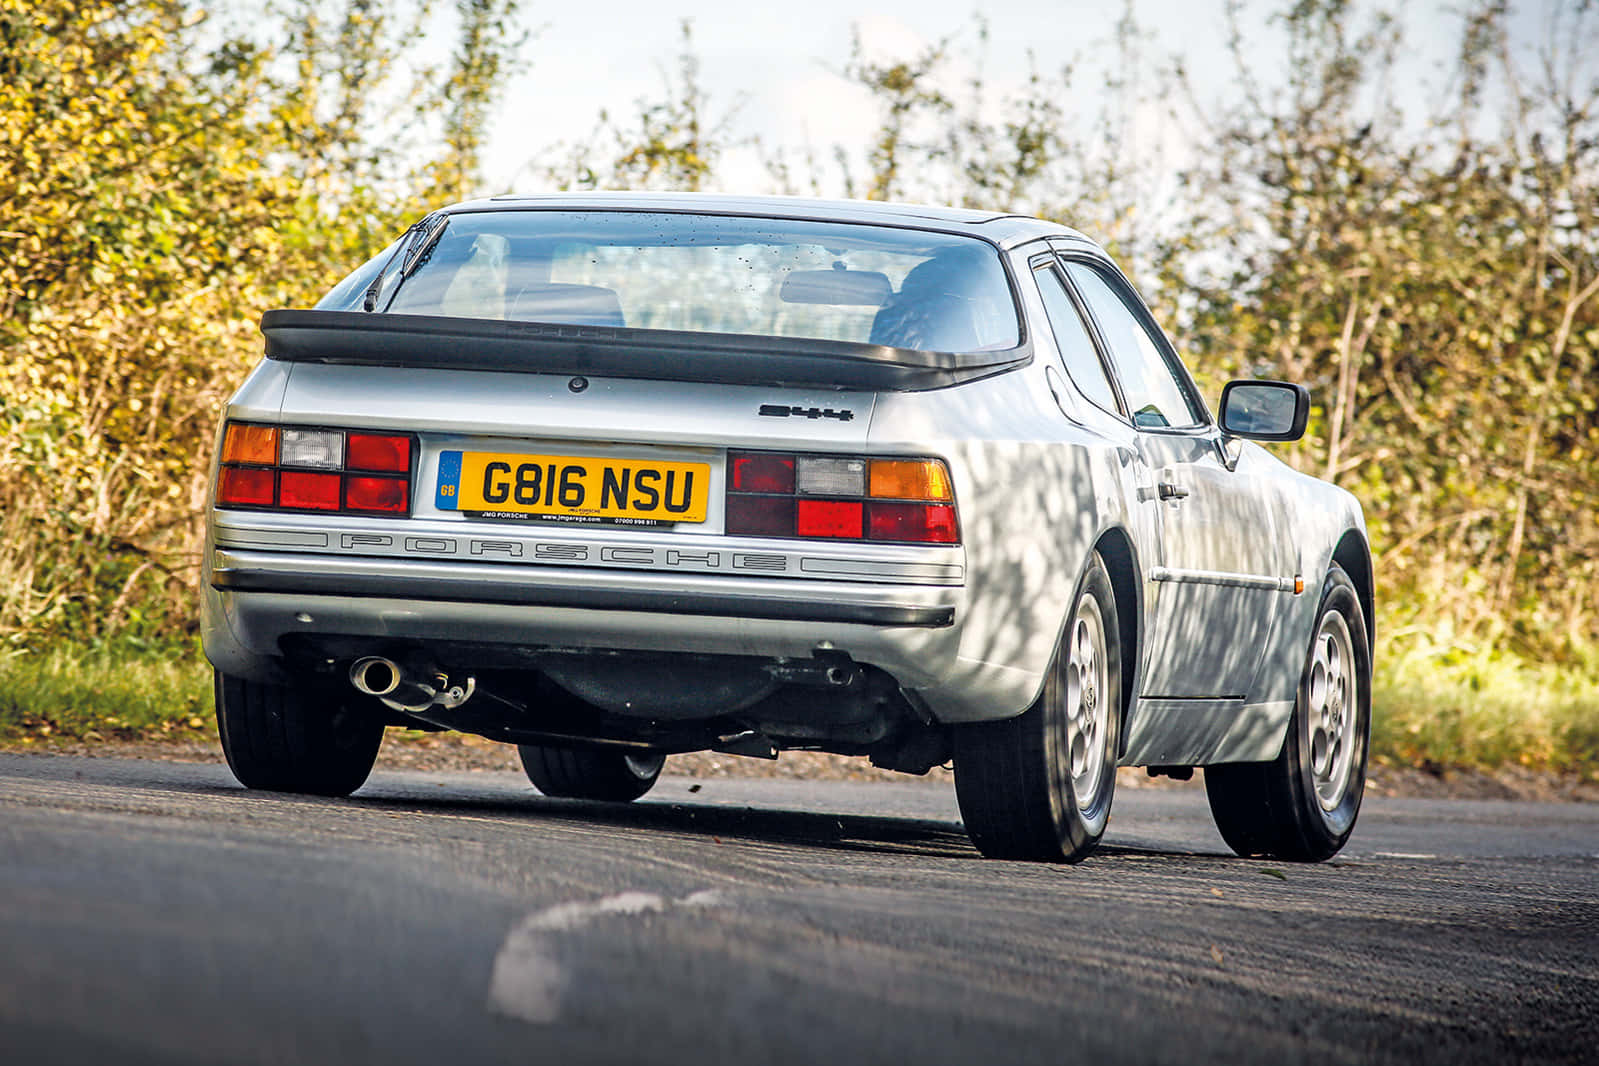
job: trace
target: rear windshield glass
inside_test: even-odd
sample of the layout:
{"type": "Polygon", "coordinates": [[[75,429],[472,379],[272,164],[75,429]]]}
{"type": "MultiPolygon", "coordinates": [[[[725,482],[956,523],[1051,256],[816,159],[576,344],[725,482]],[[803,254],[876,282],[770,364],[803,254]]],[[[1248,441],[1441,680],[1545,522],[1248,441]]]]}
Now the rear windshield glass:
{"type": "MultiPolygon", "coordinates": [[[[879,226],[653,212],[520,210],[453,215],[420,265],[401,282],[403,254],[387,266],[375,309],[397,313],[845,341],[935,351],[971,351],[1014,348],[1020,341],[1016,308],[998,252],[985,242],[957,235],[879,226]]],[[[357,310],[387,256],[379,256],[345,280],[318,305],[322,309],[357,310]]]]}

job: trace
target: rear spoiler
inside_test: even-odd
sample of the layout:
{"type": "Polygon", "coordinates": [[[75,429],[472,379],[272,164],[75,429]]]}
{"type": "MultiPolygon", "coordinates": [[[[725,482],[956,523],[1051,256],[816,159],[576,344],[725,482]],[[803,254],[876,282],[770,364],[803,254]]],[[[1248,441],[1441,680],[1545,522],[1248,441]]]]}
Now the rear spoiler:
{"type": "Polygon", "coordinates": [[[415,315],[319,310],[282,309],[265,312],[261,321],[267,358],[289,362],[562,374],[869,391],[927,391],[975,380],[1023,366],[1033,358],[1029,342],[1007,350],[960,353],[925,351],[830,340],[605,327],[415,315]]]}

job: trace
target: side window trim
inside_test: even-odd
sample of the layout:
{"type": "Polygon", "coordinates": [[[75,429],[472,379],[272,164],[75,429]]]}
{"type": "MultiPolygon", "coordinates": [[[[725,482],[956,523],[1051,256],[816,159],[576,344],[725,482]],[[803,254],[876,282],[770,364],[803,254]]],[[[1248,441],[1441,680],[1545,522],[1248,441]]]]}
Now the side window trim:
{"type": "MultiPolygon", "coordinates": [[[[1113,393],[1117,408],[1105,412],[1129,425],[1133,425],[1122,385],[1097,322],[1070,279],[1059,256],[1051,251],[1028,258],[1029,273],[1036,272],[1039,268],[1049,269],[1060,283],[1081,321],[1113,393]]],[[[1104,410],[1103,406],[1089,399],[1097,409],[1104,410]]],[[[1073,380],[1073,387],[1081,394],[1082,390],[1073,380]]],[[[1064,355],[1057,350],[1057,357],[1064,361],[1064,355]]],[[[1072,377],[1069,366],[1066,370],[1069,381],[1072,377]]]]}
{"type": "MultiPolygon", "coordinates": [[[[1055,248],[1055,255],[1060,263],[1060,271],[1076,304],[1087,311],[1085,317],[1103,357],[1109,353],[1099,322],[1078,290],[1067,265],[1075,263],[1096,271],[1120,297],[1138,323],[1153,340],[1169,372],[1193,409],[1199,412],[1201,418],[1191,425],[1168,427],[1135,426],[1140,432],[1156,432],[1175,435],[1196,435],[1212,431],[1215,427],[1214,418],[1190,373],[1136,291],[1115,266],[1099,256],[1055,248]]],[[[1113,383],[1125,406],[1125,395],[1115,361],[1113,357],[1103,360],[1111,367],[1113,383]]]]}

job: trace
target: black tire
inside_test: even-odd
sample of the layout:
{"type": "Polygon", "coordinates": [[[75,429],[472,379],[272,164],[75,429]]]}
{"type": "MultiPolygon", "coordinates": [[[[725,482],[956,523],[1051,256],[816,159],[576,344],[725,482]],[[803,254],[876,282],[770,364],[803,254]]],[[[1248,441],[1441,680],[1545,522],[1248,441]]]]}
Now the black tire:
{"type": "Polygon", "coordinates": [[[347,700],[334,691],[302,686],[278,686],[235,677],[214,670],[215,703],[221,743],[231,771],[246,788],[330,796],[348,796],[365,782],[374,764],[384,731],[384,720],[370,708],[360,705],[352,692],[347,700]]]}
{"type": "Polygon", "coordinates": [[[1336,564],[1328,572],[1292,717],[1280,754],[1270,762],[1215,765],[1204,769],[1206,790],[1214,820],[1225,842],[1240,856],[1311,862],[1327,860],[1341,850],[1352,832],[1363,796],[1369,742],[1371,661],[1368,632],[1354,584],[1336,564]],[[1347,633],[1348,647],[1337,647],[1338,655],[1348,654],[1352,662],[1338,666],[1345,686],[1329,681],[1328,644],[1341,645],[1340,633],[1347,633]],[[1338,743],[1328,744],[1327,721],[1337,718],[1338,743]],[[1341,692],[1335,709],[1328,692],[1341,692]]]}
{"type": "Polygon", "coordinates": [[[1115,601],[1106,565],[1096,552],[1079,584],[1038,701],[1017,718],[959,726],[953,732],[957,797],[967,832],[985,858],[1077,863],[1096,847],[1106,827],[1114,793],[1121,712],[1121,650],[1115,601]],[[1095,645],[1092,656],[1083,654],[1084,626],[1095,645]],[[1082,757],[1074,763],[1072,745],[1082,743],[1082,757]]]}
{"type": "Polygon", "coordinates": [[[534,786],[546,796],[620,802],[637,800],[651,789],[661,773],[666,758],[661,755],[637,754],[611,749],[584,749],[521,745],[519,752],[525,772],[534,786]]]}

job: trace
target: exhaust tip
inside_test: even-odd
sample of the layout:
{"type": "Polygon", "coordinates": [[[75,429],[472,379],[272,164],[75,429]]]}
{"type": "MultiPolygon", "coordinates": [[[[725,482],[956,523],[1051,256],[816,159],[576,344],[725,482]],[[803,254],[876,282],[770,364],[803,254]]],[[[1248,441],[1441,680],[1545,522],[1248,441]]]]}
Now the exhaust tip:
{"type": "Polygon", "coordinates": [[[378,656],[369,656],[357,660],[350,668],[350,681],[355,688],[364,694],[380,697],[388,696],[399,688],[401,681],[401,670],[394,661],[378,656]]]}

